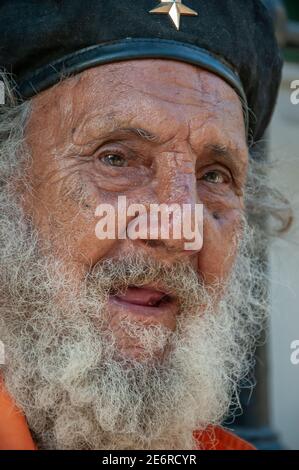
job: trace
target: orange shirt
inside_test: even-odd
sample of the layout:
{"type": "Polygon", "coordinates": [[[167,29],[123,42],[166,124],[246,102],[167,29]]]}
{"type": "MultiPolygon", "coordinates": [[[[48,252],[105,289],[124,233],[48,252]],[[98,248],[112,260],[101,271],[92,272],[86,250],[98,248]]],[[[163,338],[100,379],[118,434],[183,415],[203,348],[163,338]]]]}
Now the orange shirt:
{"type": "MultiPolygon", "coordinates": [[[[25,417],[16,406],[14,402],[5,389],[0,381],[0,450],[38,450],[30,433],[25,417]]],[[[220,427],[209,427],[205,432],[195,432],[194,434],[198,443],[197,449],[210,450],[254,450],[253,446],[235,435],[220,427]]]]}

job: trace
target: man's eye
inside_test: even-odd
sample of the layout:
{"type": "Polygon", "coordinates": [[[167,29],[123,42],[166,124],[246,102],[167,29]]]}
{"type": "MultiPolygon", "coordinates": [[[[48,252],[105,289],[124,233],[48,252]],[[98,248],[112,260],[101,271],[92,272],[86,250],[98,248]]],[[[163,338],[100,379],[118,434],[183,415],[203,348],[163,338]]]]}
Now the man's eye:
{"type": "Polygon", "coordinates": [[[221,184],[225,183],[226,180],[224,175],[219,171],[209,171],[204,174],[203,177],[204,180],[210,183],[217,184],[221,184]]]}
{"type": "Polygon", "coordinates": [[[122,156],[118,154],[109,154],[100,159],[105,164],[109,166],[120,167],[124,167],[128,165],[128,161],[122,156]]]}

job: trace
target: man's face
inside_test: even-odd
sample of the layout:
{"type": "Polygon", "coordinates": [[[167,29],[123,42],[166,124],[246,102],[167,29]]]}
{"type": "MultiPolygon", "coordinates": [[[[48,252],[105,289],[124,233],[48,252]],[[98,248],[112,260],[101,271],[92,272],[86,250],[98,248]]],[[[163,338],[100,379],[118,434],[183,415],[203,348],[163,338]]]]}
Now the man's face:
{"type": "MultiPolygon", "coordinates": [[[[234,91],[218,77],[187,64],[161,60],[139,60],[101,66],[64,81],[34,98],[25,134],[25,146],[20,153],[17,141],[0,142],[5,158],[0,167],[1,181],[7,181],[0,189],[0,298],[0,335],[5,345],[7,361],[4,376],[6,386],[24,412],[40,448],[174,449],[194,447],[193,431],[204,429],[211,423],[220,423],[230,406],[240,379],[248,371],[255,332],[261,327],[256,304],[252,307],[258,272],[253,269],[249,249],[250,233],[244,217],[243,192],[247,173],[248,155],[241,103],[234,91]],[[117,209],[119,195],[126,196],[127,204],[140,203],[149,211],[151,204],[204,205],[203,247],[187,251],[185,241],[174,237],[175,217],[168,219],[170,237],[100,240],[96,235],[96,207],[108,203],[117,209]]],[[[125,222],[132,223],[132,214],[125,222]]]]}
{"type": "MultiPolygon", "coordinates": [[[[248,157],[241,103],[235,92],[224,81],[212,74],[187,64],[162,60],[140,60],[106,65],[89,70],[37,96],[34,100],[26,137],[34,161],[28,175],[34,191],[25,193],[24,204],[26,213],[31,216],[46,246],[61,259],[74,278],[74,283],[78,282],[99,263],[105,259],[120,259],[129,253],[144,255],[170,266],[179,261],[192,266],[207,287],[224,280],[229,273],[236,254],[235,237],[239,234],[248,157]],[[100,203],[109,203],[117,209],[118,195],[126,196],[127,204],[140,203],[149,208],[151,204],[204,204],[203,248],[190,251],[185,249],[185,239],[135,240],[99,240],[95,233],[96,222],[95,210],[100,203]]],[[[175,294],[169,296],[163,284],[146,284],[137,286],[131,285],[120,296],[111,295],[109,301],[109,326],[118,338],[120,350],[136,358],[139,350],[138,340],[133,344],[119,326],[124,319],[134,318],[134,322],[150,325],[161,325],[175,332],[180,307],[175,294]]]]}

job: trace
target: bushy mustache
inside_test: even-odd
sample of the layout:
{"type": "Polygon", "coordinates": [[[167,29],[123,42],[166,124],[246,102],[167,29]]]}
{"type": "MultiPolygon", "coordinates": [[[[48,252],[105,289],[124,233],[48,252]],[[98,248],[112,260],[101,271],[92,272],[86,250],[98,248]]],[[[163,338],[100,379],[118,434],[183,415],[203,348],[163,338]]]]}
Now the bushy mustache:
{"type": "Polygon", "coordinates": [[[88,295],[92,296],[96,296],[97,292],[106,299],[110,295],[116,295],[123,294],[130,286],[141,287],[148,285],[161,290],[171,297],[176,299],[180,306],[181,310],[190,310],[195,305],[199,307],[205,300],[205,296],[206,290],[203,281],[190,262],[174,262],[171,264],[167,263],[162,260],[158,260],[141,252],[137,253],[127,253],[121,258],[110,258],[96,264],[91,271],[87,274],[85,279],[88,295]]]}

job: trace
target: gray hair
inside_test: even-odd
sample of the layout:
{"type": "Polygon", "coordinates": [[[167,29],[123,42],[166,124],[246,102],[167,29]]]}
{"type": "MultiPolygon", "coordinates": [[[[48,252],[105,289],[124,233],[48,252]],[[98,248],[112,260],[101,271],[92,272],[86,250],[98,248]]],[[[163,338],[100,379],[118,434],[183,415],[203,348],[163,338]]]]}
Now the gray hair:
{"type": "Polygon", "coordinates": [[[4,84],[4,90],[5,104],[0,105],[0,188],[9,181],[11,176],[19,176],[22,169],[22,164],[28,155],[25,149],[25,131],[30,113],[31,105],[30,101],[19,103],[8,75],[0,71],[0,79],[4,84]]]}

